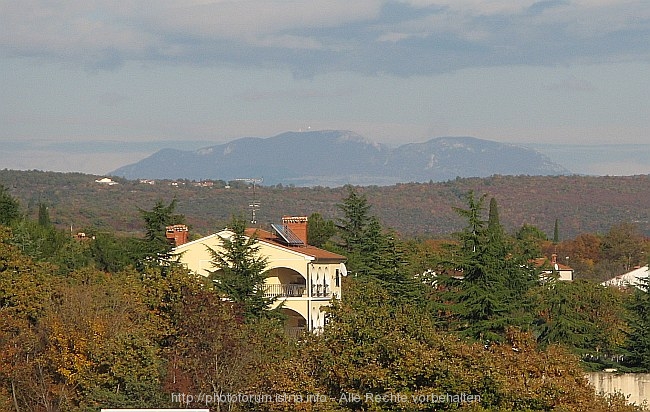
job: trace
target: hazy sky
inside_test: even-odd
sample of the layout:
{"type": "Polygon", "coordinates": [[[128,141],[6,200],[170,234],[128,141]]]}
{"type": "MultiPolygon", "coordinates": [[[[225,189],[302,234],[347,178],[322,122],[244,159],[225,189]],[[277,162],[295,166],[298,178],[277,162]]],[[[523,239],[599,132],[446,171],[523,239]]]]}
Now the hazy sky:
{"type": "Polygon", "coordinates": [[[650,3],[646,0],[405,0],[399,1],[353,0],[0,0],[0,168],[78,171],[100,174],[140,159],[164,147],[193,149],[246,136],[271,136],[287,130],[348,129],[375,141],[396,145],[441,136],[469,136],[505,142],[563,144],[650,143],[650,3]]]}

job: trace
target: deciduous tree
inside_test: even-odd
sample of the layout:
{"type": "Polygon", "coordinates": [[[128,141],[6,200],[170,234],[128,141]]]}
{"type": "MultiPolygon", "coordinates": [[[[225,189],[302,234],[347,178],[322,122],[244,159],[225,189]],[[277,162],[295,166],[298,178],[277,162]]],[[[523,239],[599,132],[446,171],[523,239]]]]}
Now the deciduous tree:
{"type": "Polygon", "coordinates": [[[637,265],[641,262],[642,258],[643,244],[643,236],[641,235],[637,226],[631,223],[621,223],[611,227],[607,234],[603,238],[601,246],[604,258],[621,265],[622,270],[630,270],[632,266],[637,265]]]}
{"type": "Polygon", "coordinates": [[[625,293],[615,289],[605,287],[593,282],[579,280],[572,282],[556,281],[542,285],[533,292],[538,298],[538,319],[536,325],[538,340],[542,345],[557,344],[565,346],[588,362],[601,365],[612,356],[622,354],[627,330],[626,320],[627,314],[624,308],[625,293]]]}
{"type": "Polygon", "coordinates": [[[425,314],[412,307],[400,313],[389,310],[384,303],[388,296],[384,288],[373,278],[356,278],[347,283],[342,301],[335,304],[330,313],[330,321],[322,335],[313,337],[301,348],[304,361],[297,364],[308,376],[313,376],[318,385],[315,390],[327,395],[328,400],[342,400],[330,410],[407,411],[428,410],[495,411],[517,410],[526,411],[634,411],[619,399],[611,401],[597,396],[587,381],[576,357],[560,346],[552,345],[545,349],[540,348],[531,335],[512,328],[507,329],[501,343],[486,346],[481,343],[464,340],[454,334],[437,330],[425,314]],[[463,394],[480,396],[478,402],[440,403],[417,401],[433,394],[463,394]],[[358,400],[350,401],[346,394],[359,394],[358,400]]]}
{"type": "Polygon", "coordinates": [[[545,233],[538,228],[529,224],[525,224],[515,233],[515,253],[525,259],[534,259],[543,256],[543,246],[547,241],[547,237],[545,233]]]}

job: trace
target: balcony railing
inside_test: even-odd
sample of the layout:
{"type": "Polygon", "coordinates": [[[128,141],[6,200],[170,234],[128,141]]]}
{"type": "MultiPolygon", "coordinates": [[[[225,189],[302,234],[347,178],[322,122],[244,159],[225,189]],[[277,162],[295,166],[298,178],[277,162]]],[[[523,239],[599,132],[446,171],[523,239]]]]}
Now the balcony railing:
{"type": "Polygon", "coordinates": [[[302,326],[304,327],[285,327],[285,331],[287,335],[288,336],[296,339],[302,336],[306,331],[306,327],[302,326]]]}
{"type": "Polygon", "coordinates": [[[314,285],[312,285],[312,297],[329,297],[331,296],[331,292],[328,285],[318,284],[314,285]]]}
{"type": "MultiPolygon", "coordinates": [[[[307,297],[307,286],[303,284],[268,284],[264,286],[264,297],[307,297]]],[[[328,285],[318,284],[311,286],[312,297],[331,297],[332,293],[328,285]]]]}
{"type": "Polygon", "coordinates": [[[265,285],[264,294],[265,297],[300,297],[305,296],[306,292],[306,285],[300,284],[269,284],[265,285]]]}

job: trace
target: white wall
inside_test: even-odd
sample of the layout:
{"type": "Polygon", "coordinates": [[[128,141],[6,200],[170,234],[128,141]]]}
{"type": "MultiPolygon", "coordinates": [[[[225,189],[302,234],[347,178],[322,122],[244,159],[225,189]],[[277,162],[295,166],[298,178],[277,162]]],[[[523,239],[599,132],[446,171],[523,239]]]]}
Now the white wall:
{"type": "Polygon", "coordinates": [[[618,392],[622,393],[628,398],[628,402],[640,405],[645,403],[650,405],[650,374],[638,374],[630,373],[620,374],[601,372],[591,372],[586,375],[592,385],[595,387],[596,393],[612,394],[618,392]]]}

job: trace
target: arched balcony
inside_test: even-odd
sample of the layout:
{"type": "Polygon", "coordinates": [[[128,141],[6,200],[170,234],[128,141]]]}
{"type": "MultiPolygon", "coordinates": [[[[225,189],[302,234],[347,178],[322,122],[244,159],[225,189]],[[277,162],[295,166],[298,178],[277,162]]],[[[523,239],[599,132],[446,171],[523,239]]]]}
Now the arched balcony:
{"type": "Polygon", "coordinates": [[[289,337],[297,338],[300,337],[303,333],[307,331],[307,321],[301,314],[294,310],[287,308],[282,307],[281,312],[286,316],[285,327],[285,331],[289,337]]]}
{"type": "Polygon", "coordinates": [[[288,298],[295,297],[307,297],[307,292],[306,279],[298,272],[292,269],[284,267],[271,268],[267,273],[266,282],[264,286],[264,297],[271,297],[288,298]]]}

